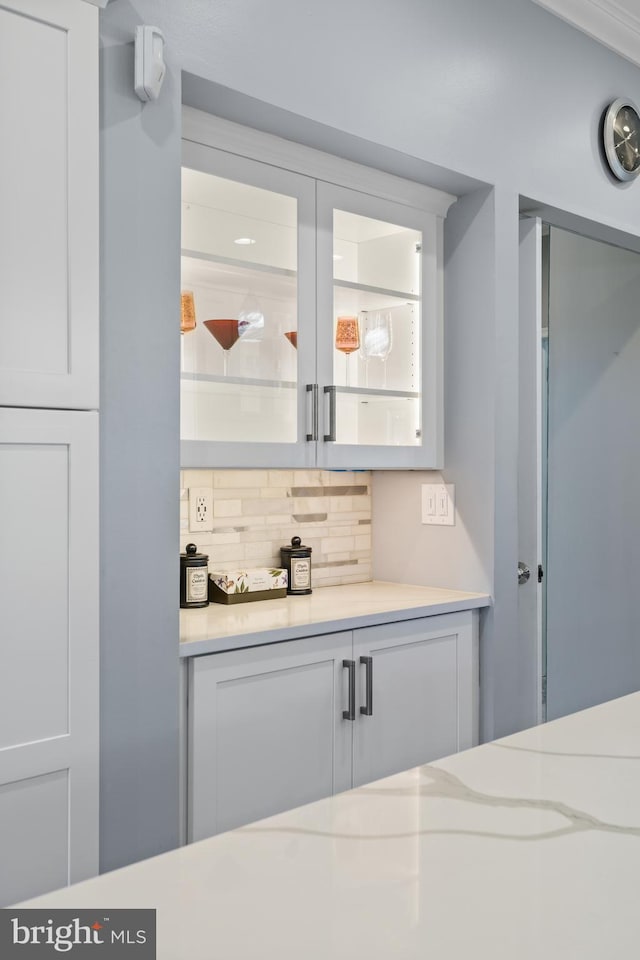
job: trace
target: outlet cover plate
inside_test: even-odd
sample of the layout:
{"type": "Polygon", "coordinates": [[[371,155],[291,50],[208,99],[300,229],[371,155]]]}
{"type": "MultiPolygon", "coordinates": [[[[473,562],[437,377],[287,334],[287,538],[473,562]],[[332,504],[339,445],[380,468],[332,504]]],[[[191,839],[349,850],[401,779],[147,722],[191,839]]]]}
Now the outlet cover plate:
{"type": "Polygon", "coordinates": [[[455,484],[422,484],[422,523],[436,525],[455,525],[455,484]]]}
{"type": "Polygon", "coordinates": [[[191,533],[204,532],[209,532],[213,530],[213,493],[212,488],[206,487],[189,487],[189,530],[191,533]]]}

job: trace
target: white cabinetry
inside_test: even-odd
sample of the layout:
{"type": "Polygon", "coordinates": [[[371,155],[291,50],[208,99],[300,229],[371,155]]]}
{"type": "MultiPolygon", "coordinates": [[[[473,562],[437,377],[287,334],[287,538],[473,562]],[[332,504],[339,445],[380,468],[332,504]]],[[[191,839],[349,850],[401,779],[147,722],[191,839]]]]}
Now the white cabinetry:
{"type": "Polygon", "coordinates": [[[85,412],[0,408],[0,765],[0,905],[14,902],[93,875],[98,869],[98,546],[98,433],[96,412],[85,412]]]}
{"type": "Polygon", "coordinates": [[[81,0],[9,0],[0,7],[0,127],[2,134],[0,168],[0,405],[86,409],[98,407],[98,184],[97,169],[98,129],[97,10],[81,0]]]}
{"type": "Polygon", "coordinates": [[[238,466],[317,466],[329,468],[432,468],[442,466],[442,233],[444,216],[454,197],[187,110],[184,127],[182,218],[182,286],[195,309],[183,315],[181,402],[182,462],[185,467],[238,466]]]}
{"type": "Polygon", "coordinates": [[[189,795],[189,840],[196,840],[351,787],[351,725],[344,723],[337,707],[343,701],[343,659],[351,648],[351,634],[341,633],[196,658],[192,661],[189,700],[189,795]]]}
{"type": "Polygon", "coordinates": [[[0,14],[0,354],[0,905],[15,902],[98,873],[99,695],[98,598],[98,10],[82,0],[2,0],[0,14]]]}
{"type": "Polygon", "coordinates": [[[477,741],[477,652],[476,613],[466,611],[193,658],[189,664],[188,839],[196,840],[469,747],[477,741]]]}

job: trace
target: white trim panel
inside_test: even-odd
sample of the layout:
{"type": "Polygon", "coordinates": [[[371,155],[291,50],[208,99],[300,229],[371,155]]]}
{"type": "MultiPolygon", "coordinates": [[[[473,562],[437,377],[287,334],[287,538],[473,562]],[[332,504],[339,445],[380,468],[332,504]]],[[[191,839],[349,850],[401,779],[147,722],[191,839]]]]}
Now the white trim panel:
{"type": "Polygon", "coordinates": [[[234,123],[185,105],[183,109],[183,139],[217,148],[236,155],[257,159],[269,164],[323,181],[417,208],[444,217],[456,197],[419,183],[401,178],[316,150],[312,148],[234,123]]]}
{"type": "Polygon", "coordinates": [[[640,16],[632,11],[626,6],[611,0],[533,0],[538,4],[614,51],[636,64],[640,65],[640,16]]]}

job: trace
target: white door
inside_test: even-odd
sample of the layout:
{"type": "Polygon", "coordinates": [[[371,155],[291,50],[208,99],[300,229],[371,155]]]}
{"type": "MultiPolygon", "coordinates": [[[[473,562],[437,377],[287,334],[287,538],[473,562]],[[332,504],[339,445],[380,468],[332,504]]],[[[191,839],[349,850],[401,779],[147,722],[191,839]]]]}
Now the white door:
{"type": "Polygon", "coordinates": [[[99,680],[98,607],[98,413],[3,408],[0,417],[0,905],[10,904],[92,876],[98,871],[99,680]]]}
{"type": "Polygon", "coordinates": [[[352,635],[348,632],[193,658],[190,664],[189,713],[189,772],[188,835],[191,842],[350,788],[353,723],[342,716],[349,703],[347,672],[342,661],[351,657],[352,635]]]}
{"type": "Polygon", "coordinates": [[[354,740],[353,785],[357,786],[472,746],[477,740],[477,667],[474,613],[458,613],[354,630],[354,657],[359,673],[354,740]]]}
{"type": "Polygon", "coordinates": [[[519,688],[527,691],[527,701],[523,706],[523,726],[531,726],[543,720],[541,587],[537,571],[542,562],[541,488],[542,352],[542,241],[543,225],[539,218],[531,218],[520,221],[519,390],[518,530],[519,561],[523,571],[514,570],[514,579],[518,576],[518,626],[519,661],[522,673],[519,688]]]}
{"type": "Polygon", "coordinates": [[[0,405],[85,409],[98,407],[98,10],[82,0],[5,0],[0,7],[0,124],[2,135],[0,158],[0,405]]]}

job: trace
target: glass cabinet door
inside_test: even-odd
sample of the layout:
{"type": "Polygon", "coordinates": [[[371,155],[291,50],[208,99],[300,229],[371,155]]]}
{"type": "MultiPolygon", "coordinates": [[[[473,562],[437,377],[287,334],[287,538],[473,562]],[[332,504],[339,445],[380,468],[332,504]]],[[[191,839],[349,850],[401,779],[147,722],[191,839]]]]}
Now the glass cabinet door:
{"type": "Polygon", "coordinates": [[[326,184],[318,184],[318,373],[321,393],[324,442],[320,454],[325,465],[341,467],[435,467],[440,465],[441,292],[437,258],[440,230],[437,217],[401,205],[326,184]]]}
{"type": "Polygon", "coordinates": [[[287,465],[311,465],[315,458],[315,443],[307,443],[308,421],[305,384],[314,382],[315,326],[315,186],[312,180],[191,142],[185,142],[182,173],[181,428],[183,466],[231,466],[282,465],[284,455],[287,465]]]}

